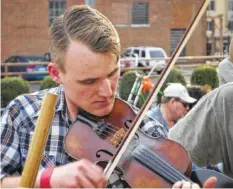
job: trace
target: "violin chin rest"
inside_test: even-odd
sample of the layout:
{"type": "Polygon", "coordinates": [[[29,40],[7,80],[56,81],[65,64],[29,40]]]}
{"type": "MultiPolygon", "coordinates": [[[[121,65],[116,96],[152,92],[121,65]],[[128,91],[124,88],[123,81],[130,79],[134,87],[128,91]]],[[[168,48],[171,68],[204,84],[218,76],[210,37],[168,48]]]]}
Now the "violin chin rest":
{"type": "Polygon", "coordinates": [[[192,172],[190,177],[193,182],[197,183],[202,187],[204,183],[207,179],[211,177],[215,177],[217,178],[217,182],[215,186],[215,188],[233,188],[233,179],[223,174],[213,170],[205,169],[199,169],[192,172]]]}

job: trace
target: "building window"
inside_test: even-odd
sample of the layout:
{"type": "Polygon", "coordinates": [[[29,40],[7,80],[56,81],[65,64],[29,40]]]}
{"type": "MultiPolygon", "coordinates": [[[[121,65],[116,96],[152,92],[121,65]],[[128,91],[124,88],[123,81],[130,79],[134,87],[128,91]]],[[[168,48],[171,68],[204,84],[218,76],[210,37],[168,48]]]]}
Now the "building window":
{"type": "Polygon", "coordinates": [[[213,24],[212,20],[208,21],[207,22],[207,31],[212,31],[212,28],[213,24]]]}
{"type": "MultiPolygon", "coordinates": [[[[180,41],[184,34],[186,30],[187,29],[181,28],[182,29],[178,28],[173,28],[175,29],[171,29],[170,32],[170,52],[171,56],[172,54],[180,41]]],[[[182,51],[180,55],[181,56],[186,56],[186,46],[185,46],[182,51]]]]}
{"type": "Polygon", "coordinates": [[[49,24],[51,25],[54,19],[55,18],[60,15],[63,14],[66,8],[66,0],[49,0],[49,24]]]}
{"type": "Polygon", "coordinates": [[[233,0],[228,0],[228,9],[229,11],[233,11],[233,0]]]}
{"type": "Polygon", "coordinates": [[[233,21],[228,21],[228,29],[231,31],[233,31],[233,21]]]}
{"type": "Polygon", "coordinates": [[[215,11],[215,0],[211,0],[209,3],[208,10],[211,11],[215,11]]]}
{"type": "Polygon", "coordinates": [[[132,24],[137,24],[141,25],[148,24],[148,11],[149,5],[148,3],[136,2],[137,3],[133,3],[132,8],[132,24]]]}
{"type": "Polygon", "coordinates": [[[206,55],[209,56],[211,55],[211,43],[209,42],[207,42],[206,47],[206,55]]]}

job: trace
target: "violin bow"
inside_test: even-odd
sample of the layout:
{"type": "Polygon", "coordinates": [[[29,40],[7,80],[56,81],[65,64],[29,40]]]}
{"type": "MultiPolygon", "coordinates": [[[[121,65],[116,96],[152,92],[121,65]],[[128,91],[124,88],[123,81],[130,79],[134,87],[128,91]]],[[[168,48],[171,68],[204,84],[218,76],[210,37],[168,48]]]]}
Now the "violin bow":
{"type": "Polygon", "coordinates": [[[116,152],[113,157],[112,160],[110,160],[108,164],[104,170],[104,174],[107,180],[108,180],[124,153],[139,127],[141,122],[142,122],[144,116],[153,102],[153,100],[156,96],[161,88],[168,75],[176,61],[182,50],[186,44],[193,32],[204,13],[209,3],[209,0],[203,0],[197,12],[190,25],[183,36],[173,53],[169,61],[161,74],[161,76],[153,88],[147,99],[139,112],[133,121],[131,126],[128,130],[126,134],[126,136],[122,141],[116,152]]]}
{"type": "Polygon", "coordinates": [[[35,183],[36,178],[39,168],[48,136],[50,128],[51,123],[54,115],[56,102],[57,100],[57,94],[47,93],[46,94],[43,100],[39,116],[36,123],[35,131],[33,135],[32,141],[30,145],[27,157],[25,164],[20,181],[20,187],[23,188],[33,188],[35,183]]]}

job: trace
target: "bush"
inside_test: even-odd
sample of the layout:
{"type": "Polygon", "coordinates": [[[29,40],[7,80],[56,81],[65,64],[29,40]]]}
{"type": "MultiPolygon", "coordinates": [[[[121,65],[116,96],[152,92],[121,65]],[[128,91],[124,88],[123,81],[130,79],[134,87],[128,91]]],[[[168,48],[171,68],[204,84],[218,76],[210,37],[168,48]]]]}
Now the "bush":
{"type": "Polygon", "coordinates": [[[3,108],[7,106],[10,101],[11,101],[18,96],[22,94],[29,93],[30,89],[28,81],[24,80],[20,78],[14,77],[9,77],[7,78],[1,79],[1,107],[3,108]]]}
{"type": "Polygon", "coordinates": [[[191,84],[194,85],[202,85],[200,86],[206,85],[210,85],[212,89],[217,88],[219,85],[219,81],[217,72],[215,67],[204,65],[196,68],[193,72],[191,76],[191,84]]]}
{"type": "MultiPolygon", "coordinates": [[[[134,71],[129,71],[124,73],[122,76],[121,80],[119,84],[119,94],[122,99],[126,101],[127,101],[128,98],[134,83],[136,78],[136,72],[140,74],[141,75],[145,76],[145,73],[142,71],[138,71],[132,70],[134,71]]],[[[139,108],[143,105],[143,101],[140,97],[139,100],[137,104],[137,108],[138,106],[139,108]]],[[[132,99],[133,101],[135,98],[135,94],[132,99]]],[[[146,96],[148,95],[147,93],[146,96]]]]}
{"type": "MultiPolygon", "coordinates": [[[[120,82],[119,87],[119,94],[122,99],[127,101],[128,98],[136,78],[136,72],[135,70],[133,71],[129,71],[124,73],[120,82]]],[[[168,83],[180,83],[186,86],[186,83],[183,75],[180,70],[179,70],[176,68],[172,68],[172,69],[164,83],[161,89],[160,88],[161,93],[158,94],[157,100],[159,103],[162,95],[162,92],[166,87],[168,83]]],[[[142,106],[144,101],[140,98],[137,105],[139,108],[142,106]]],[[[144,76],[145,76],[145,73],[142,71],[136,71],[140,74],[144,76]]],[[[145,98],[148,96],[149,92],[145,94],[145,98]]],[[[134,95],[133,100],[135,97],[134,95]]],[[[154,84],[153,82],[152,84],[154,84]]]]}
{"type": "Polygon", "coordinates": [[[174,67],[173,67],[165,81],[161,89],[162,92],[165,88],[166,88],[168,83],[180,83],[185,86],[186,86],[186,82],[184,77],[181,71],[178,69],[174,67]]]}
{"type": "Polygon", "coordinates": [[[184,77],[181,71],[178,69],[174,67],[173,67],[169,74],[160,90],[161,91],[158,95],[157,98],[158,96],[158,103],[160,103],[162,95],[164,90],[170,82],[171,83],[180,83],[185,86],[186,86],[186,82],[184,77]]]}
{"type": "Polygon", "coordinates": [[[46,76],[41,82],[39,90],[41,90],[51,88],[59,86],[58,85],[55,81],[54,82],[50,76],[46,76]]]}

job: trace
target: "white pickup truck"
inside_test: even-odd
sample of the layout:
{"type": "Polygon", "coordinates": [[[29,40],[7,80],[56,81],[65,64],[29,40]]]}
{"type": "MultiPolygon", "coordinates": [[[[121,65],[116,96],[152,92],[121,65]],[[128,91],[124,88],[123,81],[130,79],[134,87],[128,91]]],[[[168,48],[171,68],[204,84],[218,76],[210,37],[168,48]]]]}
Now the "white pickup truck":
{"type": "Polygon", "coordinates": [[[143,46],[137,46],[133,47],[130,47],[124,50],[122,54],[121,55],[121,59],[120,64],[121,62],[121,67],[138,67],[155,66],[155,69],[154,69],[157,73],[161,73],[164,67],[165,67],[167,55],[163,48],[159,48],[161,47],[143,46]]]}

